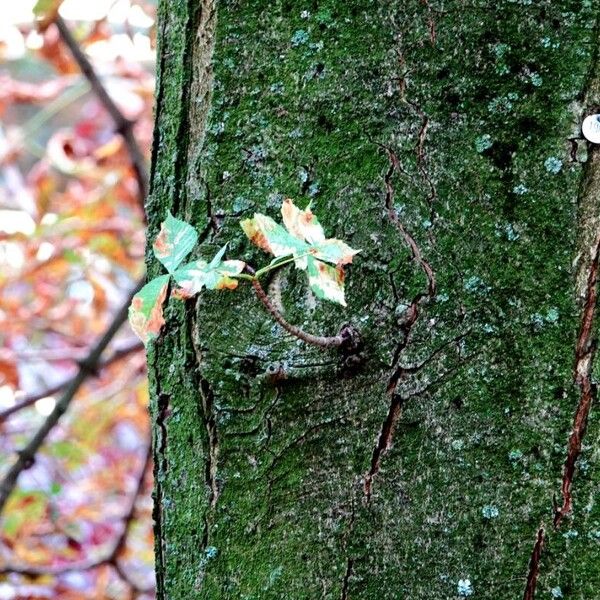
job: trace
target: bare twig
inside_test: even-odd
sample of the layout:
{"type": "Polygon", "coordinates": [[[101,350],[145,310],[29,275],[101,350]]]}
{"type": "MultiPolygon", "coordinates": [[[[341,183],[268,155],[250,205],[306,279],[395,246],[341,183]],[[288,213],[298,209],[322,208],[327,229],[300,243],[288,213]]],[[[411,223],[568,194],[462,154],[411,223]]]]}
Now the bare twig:
{"type": "Polygon", "coordinates": [[[3,510],[8,499],[15,486],[20,473],[32,465],[36,454],[48,435],[68,408],[73,398],[87,378],[96,372],[100,363],[101,356],[127,318],[129,306],[134,295],[144,284],[141,280],[130,293],[114,317],[112,322],[100,339],[96,343],[85,360],[80,362],[79,370],[77,374],[69,383],[60,399],[32,439],[18,454],[17,459],[0,483],[0,515],[3,510]]]}
{"type": "Polygon", "coordinates": [[[69,49],[83,74],[88,81],[94,93],[114,121],[116,131],[122,136],[128,151],[138,184],[141,203],[143,208],[148,189],[148,174],[144,157],[133,133],[134,122],[126,118],[107,92],[89,60],[71,33],[63,19],[58,14],[54,22],[64,43],[69,49]]]}
{"type": "Polygon", "coordinates": [[[151,445],[147,445],[143,463],[139,473],[137,485],[130,499],[127,509],[122,518],[123,525],[121,533],[116,539],[109,552],[103,556],[95,559],[57,566],[36,566],[7,564],[0,569],[0,574],[17,574],[31,577],[35,577],[47,575],[54,576],[76,571],[81,572],[96,568],[106,564],[111,565],[123,580],[136,592],[150,591],[140,588],[128,575],[118,561],[119,555],[125,547],[131,524],[135,517],[137,500],[142,494],[152,454],[151,445]]]}
{"type": "MultiPolygon", "coordinates": [[[[43,391],[27,396],[14,405],[0,412],[0,424],[7,420],[11,415],[32,405],[42,398],[54,395],[69,385],[73,380],[73,378],[69,378],[43,391]]],[[[123,347],[117,350],[109,357],[99,363],[97,368],[98,374],[104,369],[125,357],[133,353],[143,350],[143,343],[134,341],[123,347]]]]}

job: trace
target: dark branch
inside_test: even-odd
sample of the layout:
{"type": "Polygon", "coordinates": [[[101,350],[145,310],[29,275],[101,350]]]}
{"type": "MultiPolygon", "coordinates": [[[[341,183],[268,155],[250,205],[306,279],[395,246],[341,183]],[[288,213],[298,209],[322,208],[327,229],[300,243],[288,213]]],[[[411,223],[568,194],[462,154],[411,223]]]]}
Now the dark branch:
{"type": "Polygon", "coordinates": [[[138,482],[129,502],[128,507],[122,518],[123,523],[121,532],[109,552],[105,555],[96,559],[58,566],[59,567],[46,566],[4,565],[0,570],[0,574],[17,574],[31,577],[46,576],[55,576],[76,571],[80,572],[94,569],[106,564],[111,565],[123,580],[136,592],[142,592],[150,591],[140,588],[138,584],[132,581],[118,561],[119,555],[125,547],[131,524],[135,517],[137,500],[142,495],[152,453],[150,444],[145,451],[145,457],[138,478],[138,482]]]}
{"type": "Polygon", "coordinates": [[[84,76],[88,81],[94,93],[114,121],[116,131],[122,136],[129,154],[138,185],[141,204],[143,209],[148,190],[148,174],[144,157],[133,133],[133,122],[125,117],[109,95],[99,78],[89,60],[71,33],[63,19],[58,14],[54,20],[63,41],[70,51],[84,76]]]}
{"type": "Polygon", "coordinates": [[[129,306],[134,295],[144,284],[141,280],[130,293],[114,317],[112,322],[103,335],[91,350],[85,362],[87,368],[80,368],[77,374],[66,387],[62,396],[56,404],[54,409],[46,419],[32,439],[18,454],[17,459],[0,483],[0,515],[7,501],[15,486],[20,473],[32,464],[36,454],[48,435],[66,411],[75,395],[90,374],[90,364],[98,367],[101,356],[127,318],[129,306]]]}
{"type": "MultiPolygon", "coordinates": [[[[43,391],[28,396],[24,398],[16,404],[0,412],[0,424],[7,420],[11,415],[32,405],[42,398],[54,395],[66,387],[72,382],[73,378],[69,378],[43,391]]],[[[109,357],[98,364],[95,368],[98,374],[105,368],[133,353],[143,350],[143,344],[140,342],[131,342],[131,343],[117,350],[109,357]]],[[[81,361],[80,365],[88,363],[85,361],[81,361]]]]}

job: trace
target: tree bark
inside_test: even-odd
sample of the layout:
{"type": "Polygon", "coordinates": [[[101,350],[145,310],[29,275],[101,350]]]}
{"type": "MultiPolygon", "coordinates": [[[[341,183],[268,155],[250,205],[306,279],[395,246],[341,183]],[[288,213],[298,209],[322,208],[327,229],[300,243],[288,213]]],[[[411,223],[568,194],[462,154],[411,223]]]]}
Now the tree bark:
{"type": "MultiPolygon", "coordinates": [[[[301,274],[286,266],[267,283],[270,300],[287,321],[318,336],[334,336],[348,323],[361,333],[358,348],[318,348],[293,337],[268,314],[247,283],[232,292],[207,292],[190,301],[169,301],[166,330],[149,350],[151,407],[154,424],[156,559],[159,599],[249,599],[552,598],[600,598],[600,533],[595,368],[595,320],[600,229],[600,153],[579,133],[583,117],[600,108],[598,0],[345,1],[162,0],[160,4],[156,125],[148,215],[150,239],[169,210],[202,232],[196,256],[210,257],[227,241],[228,255],[260,266],[271,259],[249,244],[238,224],[256,211],[275,216],[284,197],[312,206],[328,233],[362,250],[347,273],[347,309],[313,298],[301,274]]],[[[148,253],[149,276],[161,269],[148,253]]]]}

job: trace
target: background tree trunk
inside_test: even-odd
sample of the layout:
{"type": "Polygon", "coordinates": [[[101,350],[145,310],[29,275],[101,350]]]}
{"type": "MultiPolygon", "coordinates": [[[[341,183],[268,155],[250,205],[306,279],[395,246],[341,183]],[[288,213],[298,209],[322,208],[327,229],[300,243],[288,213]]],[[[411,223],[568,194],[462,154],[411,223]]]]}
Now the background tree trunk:
{"type": "MultiPolygon", "coordinates": [[[[187,303],[170,300],[166,331],[149,351],[155,453],[158,596],[171,599],[326,599],[475,598],[600,598],[600,507],[598,503],[598,421],[592,411],[577,468],[572,472],[595,391],[593,367],[600,174],[598,151],[579,138],[582,118],[599,106],[597,0],[399,1],[275,0],[161,0],[159,64],[149,235],[153,238],[168,209],[203,232],[197,255],[208,257],[227,241],[229,256],[264,265],[270,258],[250,246],[238,224],[256,210],[276,217],[282,199],[289,196],[303,206],[310,200],[326,231],[363,250],[347,273],[347,309],[313,299],[301,274],[285,268],[269,282],[269,293],[289,321],[317,334],[336,334],[345,322],[360,329],[363,347],[353,354],[311,347],[287,334],[265,312],[247,284],[234,292],[206,293],[187,303]]],[[[157,275],[160,266],[149,257],[149,275],[157,275]]]]}

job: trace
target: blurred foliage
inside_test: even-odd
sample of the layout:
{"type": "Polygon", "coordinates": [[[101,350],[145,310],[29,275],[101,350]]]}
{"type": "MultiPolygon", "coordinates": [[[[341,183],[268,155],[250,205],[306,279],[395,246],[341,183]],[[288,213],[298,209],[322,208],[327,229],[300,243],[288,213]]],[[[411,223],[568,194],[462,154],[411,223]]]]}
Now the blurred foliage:
{"type": "MultiPolygon", "coordinates": [[[[33,18],[34,1],[20,0],[0,6],[0,480],[54,407],[58,398],[143,272],[144,216],[138,186],[126,145],[51,22],[33,18]]],[[[104,367],[86,380],[64,417],[50,433],[32,465],[22,472],[0,519],[0,599],[153,598],[153,546],[151,522],[151,476],[148,450],[150,442],[144,354],[140,344],[125,324],[103,356],[104,367]]],[[[147,158],[151,142],[154,77],[155,3],[139,0],[64,1],[59,12],[93,64],[103,84],[126,118],[135,121],[134,135],[147,158]]],[[[49,10],[55,10],[61,2],[48,1],[49,10]]]]}

